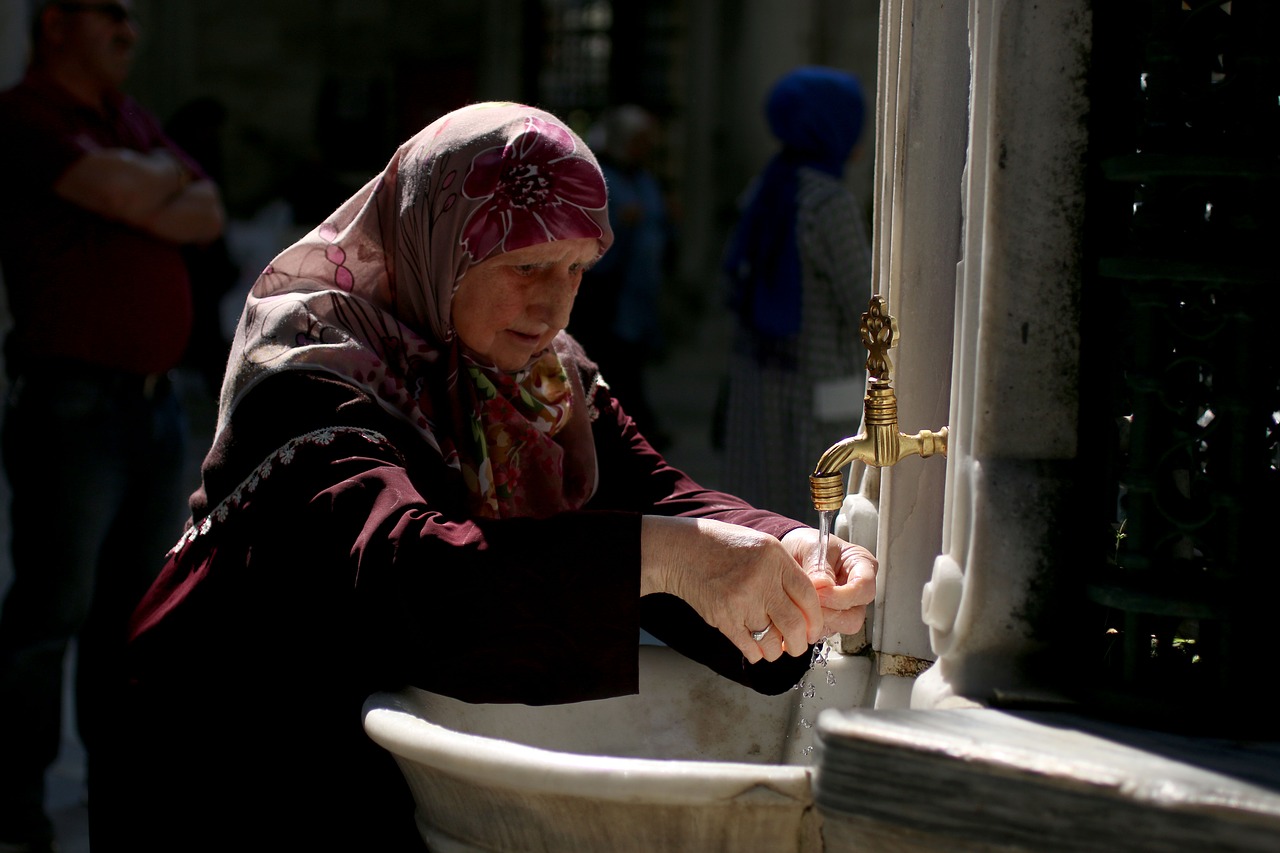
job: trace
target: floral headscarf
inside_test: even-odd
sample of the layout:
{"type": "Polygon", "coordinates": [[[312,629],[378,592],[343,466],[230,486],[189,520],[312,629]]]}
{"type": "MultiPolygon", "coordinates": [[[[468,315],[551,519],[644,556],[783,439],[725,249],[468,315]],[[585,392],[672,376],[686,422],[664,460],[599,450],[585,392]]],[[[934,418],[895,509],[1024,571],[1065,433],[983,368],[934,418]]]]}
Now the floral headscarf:
{"type": "Polygon", "coordinates": [[[540,110],[512,103],[484,103],[446,114],[399,147],[383,170],[320,225],[269,263],[250,291],[234,339],[220,401],[218,428],[223,429],[243,394],[264,377],[288,368],[327,371],[367,391],[387,409],[411,424],[448,464],[461,472],[471,509],[480,516],[542,516],[583,505],[595,489],[595,457],[580,378],[566,371],[557,353],[564,335],[522,369],[511,374],[479,361],[462,347],[450,319],[456,285],[470,266],[497,254],[558,239],[597,238],[601,254],[613,241],[606,212],[606,188],[599,166],[583,142],[557,118],[540,110]]]}

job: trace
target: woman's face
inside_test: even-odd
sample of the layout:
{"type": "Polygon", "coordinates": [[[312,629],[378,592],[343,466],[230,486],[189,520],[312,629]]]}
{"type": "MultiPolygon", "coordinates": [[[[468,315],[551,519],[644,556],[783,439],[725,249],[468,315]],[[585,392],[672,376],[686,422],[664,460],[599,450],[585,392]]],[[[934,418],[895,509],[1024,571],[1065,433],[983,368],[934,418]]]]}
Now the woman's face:
{"type": "Polygon", "coordinates": [[[452,302],[452,322],[461,342],[475,355],[502,370],[514,371],[524,368],[535,354],[547,348],[556,334],[568,324],[571,308],[584,272],[596,260],[599,244],[596,238],[577,238],[552,241],[496,255],[470,268],[459,281],[452,302]]]}

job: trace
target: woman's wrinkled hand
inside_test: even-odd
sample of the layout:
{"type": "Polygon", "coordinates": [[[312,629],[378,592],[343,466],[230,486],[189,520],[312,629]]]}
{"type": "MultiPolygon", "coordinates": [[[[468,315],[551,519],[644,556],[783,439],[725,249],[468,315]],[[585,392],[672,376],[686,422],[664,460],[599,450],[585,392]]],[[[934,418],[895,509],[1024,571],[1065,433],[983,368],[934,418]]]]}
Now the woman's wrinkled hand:
{"type": "Polygon", "coordinates": [[[852,634],[861,629],[865,621],[867,606],[875,600],[878,560],[863,547],[849,543],[833,535],[828,537],[825,560],[818,560],[819,532],[811,528],[798,528],[785,535],[780,542],[804,570],[817,593],[821,604],[823,622],[822,637],[839,633],[852,634]]]}
{"type": "Polygon", "coordinates": [[[719,630],[739,648],[748,661],[776,660],[785,653],[798,657],[822,637],[824,618],[819,589],[812,583],[790,550],[774,537],[743,527],[714,520],[645,516],[642,527],[641,595],[664,591],[685,600],[709,624],[719,630]],[[768,627],[769,631],[756,641],[751,633],[768,627]]]}

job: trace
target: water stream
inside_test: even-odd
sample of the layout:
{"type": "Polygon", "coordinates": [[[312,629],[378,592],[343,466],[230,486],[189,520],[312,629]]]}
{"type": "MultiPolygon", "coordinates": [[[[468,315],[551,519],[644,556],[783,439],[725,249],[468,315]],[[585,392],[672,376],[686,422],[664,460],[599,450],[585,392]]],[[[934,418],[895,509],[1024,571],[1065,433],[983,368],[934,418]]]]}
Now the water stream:
{"type": "Polygon", "coordinates": [[[829,574],[833,574],[827,559],[827,550],[832,522],[835,512],[834,510],[819,511],[819,523],[818,527],[819,539],[813,566],[810,571],[821,570],[829,574]]]}
{"type": "MultiPolygon", "coordinates": [[[[806,675],[793,689],[801,691],[802,700],[818,698],[816,680],[809,680],[813,676],[816,668],[820,667],[826,670],[826,684],[833,687],[836,683],[834,673],[826,669],[831,649],[824,636],[813,649],[810,668],[806,675]]],[[[821,571],[834,577],[835,573],[827,558],[827,549],[835,510],[819,511],[818,531],[819,535],[818,546],[812,563],[808,570],[811,574],[821,571]]],[[[797,706],[801,712],[797,723],[797,730],[812,728],[813,722],[803,715],[804,702],[802,701],[797,706]]],[[[807,757],[812,753],[814,747],[810,744],[801,748],[801,753],[807,757]]]]}

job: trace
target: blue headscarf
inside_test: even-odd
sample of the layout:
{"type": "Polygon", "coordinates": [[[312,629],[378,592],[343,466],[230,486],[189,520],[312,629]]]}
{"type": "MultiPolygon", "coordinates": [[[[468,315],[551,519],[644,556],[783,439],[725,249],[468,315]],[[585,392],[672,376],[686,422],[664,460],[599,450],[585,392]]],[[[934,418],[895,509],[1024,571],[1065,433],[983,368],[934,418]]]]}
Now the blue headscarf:
{"type": "Polygon", "coordinates": [[[799,333],[801,320],[801,267],[796,235],[798,171],[802,166],[812,168],[839,178],[861,134],[865,108],[861,85],[854,75],[832,68],[808,66],[795,69],[778,80],[766,101],[766,116],[771,130],[783,145],[764,168],[732,239],[724,266],[730,281],[730,305],[747,325],[768,338],[786,338],[799,333]]]}

